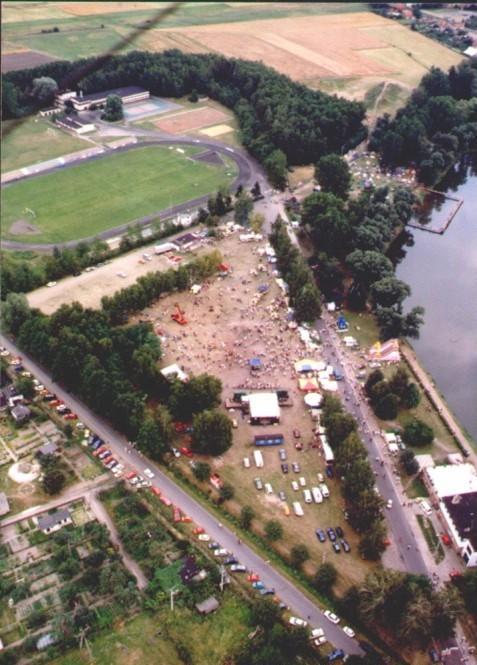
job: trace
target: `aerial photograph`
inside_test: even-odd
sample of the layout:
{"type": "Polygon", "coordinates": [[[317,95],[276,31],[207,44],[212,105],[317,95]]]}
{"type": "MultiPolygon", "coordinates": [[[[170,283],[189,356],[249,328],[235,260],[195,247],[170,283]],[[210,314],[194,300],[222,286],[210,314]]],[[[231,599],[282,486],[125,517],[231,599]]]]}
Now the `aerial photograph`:
{"type": "Polygon", "coordinates": [[[0,457],[0,665],[477,665],[477,2],[153,2],[6,0],[1,5],[0,457]]]}

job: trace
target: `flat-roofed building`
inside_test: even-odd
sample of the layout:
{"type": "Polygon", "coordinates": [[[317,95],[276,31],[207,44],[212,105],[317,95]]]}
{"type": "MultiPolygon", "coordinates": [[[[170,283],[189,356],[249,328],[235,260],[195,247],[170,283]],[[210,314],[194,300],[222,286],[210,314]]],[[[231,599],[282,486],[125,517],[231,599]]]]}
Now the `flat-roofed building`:
{"type": "Polygon", "coordinates": [[[149,91],[137,86],[125,86],[127,87],[116,88],[94,93],[87,94],[68,91],[57,95],[56,99],[58,106],[64,108],[66,102],[71,102],[72,106],[78,111],[90,110],[93,107],[101,107],[106,103],[107,97],[112,95],[120,97],[124,105],[142,101],[148,99],[150,95],[149,91]]]}

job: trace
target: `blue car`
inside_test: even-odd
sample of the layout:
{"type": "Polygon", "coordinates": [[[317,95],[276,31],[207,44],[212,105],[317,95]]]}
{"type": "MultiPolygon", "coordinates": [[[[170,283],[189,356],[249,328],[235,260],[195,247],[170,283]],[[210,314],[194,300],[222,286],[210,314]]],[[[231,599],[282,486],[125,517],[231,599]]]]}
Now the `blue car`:
{"type": "Polygon", "coordinates": [[[258,581],[257,582],[253,582],[252,585],[253,588],[256,589],[260,590],[265,589],[265,585],[262,582],[258,581]]]}
{"type": "Polygon", "coordinates": [[[346,654],[345,653],[342,649],[334,649],[328,656],[328,662],[333,662],[337,660],[340,660],[344,658],[346,654]]]}
{"type": "Polygon", "coordinates": [[[334,476],[333,467],[329,465],[327,465],[325,470],[327,478],[333,478],[334,476]]]}
{"type": "Polygon", "coordinates": [[[96,450],[102,445],[101,442],[97,441],[90,444],[90,447],[93,451],[96,450]]]}

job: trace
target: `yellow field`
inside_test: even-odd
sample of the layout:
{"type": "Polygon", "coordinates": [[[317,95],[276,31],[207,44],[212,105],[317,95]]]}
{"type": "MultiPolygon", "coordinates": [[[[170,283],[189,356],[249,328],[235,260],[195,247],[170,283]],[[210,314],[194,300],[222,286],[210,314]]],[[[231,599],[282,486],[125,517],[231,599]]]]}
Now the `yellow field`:
{"type": "Polygon", "coordinates": [[[201,25],[152,30],[141,37],[141,45],[151,50],[159,51],[175,47],[187,52],[216,52],[229,56],[261,61],[296,80],[305,82],[309,85],[356,99],[363,99],[366,92],[384,80],[402,87],[403,93],[408,94],[430,67],[437,64],[444,69],[457,64],[461,59],[458,54],[402,25],[369,12],[356,13],[303,16],[218,24],[201,25]]]}
{"type": "Polygon", "coordinates": [[[102,15],[111,13],[146,10],[160,8],[165,8],[173,3],[149,2],[115,2],[109,1],[107,2],[96,2],[62,3],[61,6],[64,12],[79,16],[95,15],[99,14],[102,15]]]}

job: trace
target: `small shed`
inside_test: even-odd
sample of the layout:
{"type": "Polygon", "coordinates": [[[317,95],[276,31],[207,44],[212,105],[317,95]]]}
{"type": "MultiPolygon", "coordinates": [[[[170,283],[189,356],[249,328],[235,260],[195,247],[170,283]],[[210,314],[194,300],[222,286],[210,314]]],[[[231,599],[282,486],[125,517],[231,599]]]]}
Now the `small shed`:
{"type": "Polygon", "coordinates": [[[218,609],[219,603],[215,597],[211,596],[200,603],[197,603],[195,606],[198,612],[203,615],[207,615],[218,609]]]}
{"type": "Polygon", "coordinates": [[[10,413],[16,423],[21,423],[26,422],[30,418],[31,412],[29,408],[23,405],[19,404],[11,409],[10,413]]]}

